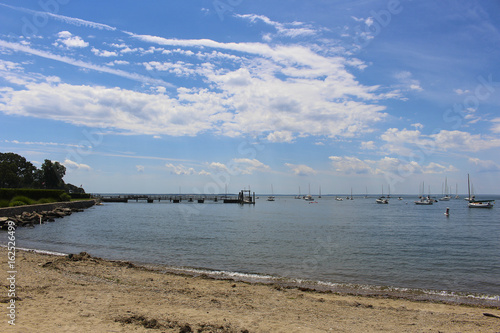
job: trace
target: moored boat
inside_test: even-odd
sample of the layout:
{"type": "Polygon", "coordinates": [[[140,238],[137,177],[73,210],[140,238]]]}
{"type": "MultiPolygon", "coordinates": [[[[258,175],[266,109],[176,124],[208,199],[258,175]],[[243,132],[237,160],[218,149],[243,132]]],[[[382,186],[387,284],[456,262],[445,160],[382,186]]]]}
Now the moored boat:
{"type": "Polygon", "coordinates": [[[475,195],[471,195],[471,190],[470,177],[468,173],[468,207],[471,208],[493,208],[495,200],[491,199],[477,200],[475,199],[475,195]]]}

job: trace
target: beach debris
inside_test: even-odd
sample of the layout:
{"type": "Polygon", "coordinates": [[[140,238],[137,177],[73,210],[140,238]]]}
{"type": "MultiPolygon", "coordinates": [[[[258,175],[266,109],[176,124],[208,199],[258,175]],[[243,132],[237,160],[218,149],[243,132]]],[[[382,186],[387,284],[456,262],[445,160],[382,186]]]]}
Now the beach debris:
{"type": "Polygon", "coordinates": [[[86,252],[82,252],[78,254],[69,254],[67,258],[73,261],[80,261],[87,260],[93,258],[86,252]]]}
{"type": "Polygon", "coordinates": [[[483,313],[484,316],[496,318],[500,319],[500,316],[495,315],[490,313],[483,313]]]}

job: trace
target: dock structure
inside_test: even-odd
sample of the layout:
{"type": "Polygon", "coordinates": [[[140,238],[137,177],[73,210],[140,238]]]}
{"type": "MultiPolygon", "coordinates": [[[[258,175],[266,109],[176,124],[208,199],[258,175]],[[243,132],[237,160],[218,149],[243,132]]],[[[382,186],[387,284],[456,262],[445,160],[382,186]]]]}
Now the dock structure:
{"type": "Polygon", "coordinates": [[[255,191],[252,196],[249,190],[243,190],[237,195],[219,195],[181,194],[154,195],[134,194],[108,195],[94,195],[94,197],[99,198],[102,202],[115,203],[140,202],[144,202],[152,203],[156,201],[160,202],[163,201],[167,201],[171,203],[179,203],[183,202],[194,203],[205,203],[205,201],[210,201],[217,202],[221,201],[224,203],[255,204],[255,191]]]}

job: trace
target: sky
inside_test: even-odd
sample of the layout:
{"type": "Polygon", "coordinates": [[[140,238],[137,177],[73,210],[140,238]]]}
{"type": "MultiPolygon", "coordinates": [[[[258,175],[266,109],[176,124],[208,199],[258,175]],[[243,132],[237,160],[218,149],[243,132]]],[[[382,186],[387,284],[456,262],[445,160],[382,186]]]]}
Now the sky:
{"type": "Polygon", "coordinates": [[[443,194],[445,179],[451,192],[467,193],[467,174],[471,175],[476,194],[500,194],[500,1],[365,1],[293,1],[246,0],[158,1],[84,1],[68,0],[18,1],[0,0],[0,151],[21,154],[39,168],[46,158],[66,165],[65,181],[80,186],[90,193],[223,193],[249,189],[261,193],[294,194],[330,194],[351,193],[357,194],[402,193],[417,194],[423,181],[426,193],[443,194]]]}

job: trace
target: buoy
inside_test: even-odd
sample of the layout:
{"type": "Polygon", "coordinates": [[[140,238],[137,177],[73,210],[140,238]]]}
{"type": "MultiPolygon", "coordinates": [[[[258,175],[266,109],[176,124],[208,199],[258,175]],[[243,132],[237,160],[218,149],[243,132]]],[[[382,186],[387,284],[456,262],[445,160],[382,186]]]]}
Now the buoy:
{"type": "Polygon", "coordinates": [[[443,213],[447,216],[451,215],[450,214],[449,210],[450,210],[447,206],[445,213],[443,213]]]}

